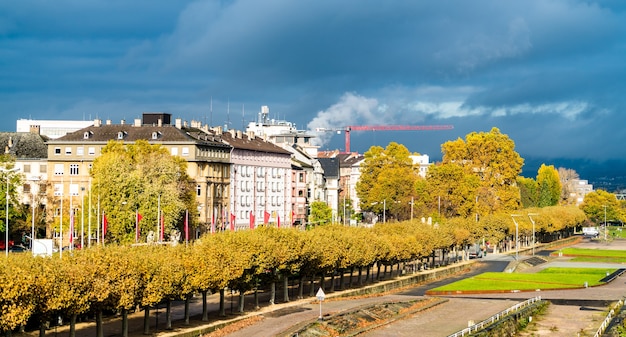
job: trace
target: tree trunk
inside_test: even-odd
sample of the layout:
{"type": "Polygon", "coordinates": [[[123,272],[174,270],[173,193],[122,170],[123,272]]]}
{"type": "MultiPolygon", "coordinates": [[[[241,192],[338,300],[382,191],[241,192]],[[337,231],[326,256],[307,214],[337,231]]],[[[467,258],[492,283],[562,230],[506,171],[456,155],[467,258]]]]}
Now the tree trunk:
{"type": "Polygon", "coordinates": [[[276,304],[275,303],[276,288],[276,284],[274,280],[272,280],[272,282],[270,284],[270,298],[269,303],[272,305],[276,304]]]}
{"type": "Polygon", "coordinates": [[[150,333],[149,317],[150,313],[150,308],[149,306],[145,306],[144,309],[144,329],[143,334],[145,335],[149,335],[150,333]]]}
{"type": "Polygon", "coordinates": [[[345,271],[344,269],[340,269],[339,285],[339,289],[340,291],[344,289],[344,275],[345,271]]]}
{"type": "Polygon", "coordinates": [[[166,330],[171,330],[172,328],[171,306],[171,301],[172,300],[168,299],[166,301],[166,330]]]}
{"type": "Polygon", "coordinates": [[[287,275],[283,275],[283,285],[284,293],[283,300],[285,303],[289,302],[289,279],[287,275]]]}
{"type": "Polygon", "coordinates": [[[299,278],[298,295],[298,299],[302,299],[303,298],[303,294],[304,278],[301,274],[299,278]]]}
{"type": "Polygon", "coordinates": [[[208,316],[207,297],[207,290],[203,290],[202,293],[202,321],[208,321],[208,316]]]}
{"type": "Polygon", "coordinates": [[[225,307],[224,303],[225,299],[225,291],[222,287],[219,292],[220,294],[219,311],[219,315],[222,317],[226,316],[225,311],[225,307]]]}
{"type": "Polygon", "coordinates": [[[122,336],[124,337],[128,337],[128,310],[124,308],[121,309],[122,323],[122,336]]]}
{"type": "Polygon", "coordinates": [[[190,312],[189,307],[191,296],[192,295],[187,295],[185,296],[184,309],[184,323],[185,325],[189,325],[190,323],[190,312]]]}
{"type": "Polygon", "coordinates": [[[75,337],[76,335],[76,321],[77,315],[75,314],[71,314],[70,317],[70,325],[69,336],[71,337],[75,337]]]}
{"type": "Polygon", "coordinates": [[[362,275],[363,271],[363,267],[361,266],[359,266],[358,273],[358,285],[361,286],[363,285],[362,275]]]}
{"type": "Polygon", "coordinates": [[[244,311],[245,291],[240,290],[239,293],[238,310],[239,313],[243,313],[244,311]]]}
{"type": "Polygon", "coordinates": [[[47,324],[47,320],[42,319],[40,322],[39,327],[39,337],[45,337],[45,335],[47,324]]]}
{"type": "Polygon", "coordinates": [[[96,337],[104,337],[103,328],[103,318],[102,311],[101,309],[97,309],[96,314],[96,337]]]}

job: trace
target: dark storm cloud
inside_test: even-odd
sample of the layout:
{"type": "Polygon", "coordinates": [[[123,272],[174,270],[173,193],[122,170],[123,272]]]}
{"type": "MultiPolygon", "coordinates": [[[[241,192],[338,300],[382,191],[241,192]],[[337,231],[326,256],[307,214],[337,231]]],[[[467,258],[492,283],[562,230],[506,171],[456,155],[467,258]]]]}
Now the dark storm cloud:
{"type": "MultiPolygon", "coordinates": [[[[116,120],[139,117],[143,111],[167,111],[178,117],[241,127],[255,117],[261,105],[269,105],[273,118],[290,119],[301,128],[334,127],[365,124],[454,124],[452,131],[354,135],[353,148],[363,152],[372,145],[385,146],[389,140],[404,140],[409,150],[439,157],[441,143],[477,131],[487,131],[496,126],[513,139],[522,155],[532,155],[605,159],[624,157],[624,133],[606,131],[624,122],[625,99],[626,7],[621,1],[592,2],[568,0],[538,1],[329,1],[246,0],[226,1],[118,1],[24,1],[0,3],[0,108],[10,122],[3,122],[3,130],[13,130],[15,118],[56,119],[108,118],[116,120]]],[[[323,148],[343,146],[343,136],[319,133],[323,148]]]]}

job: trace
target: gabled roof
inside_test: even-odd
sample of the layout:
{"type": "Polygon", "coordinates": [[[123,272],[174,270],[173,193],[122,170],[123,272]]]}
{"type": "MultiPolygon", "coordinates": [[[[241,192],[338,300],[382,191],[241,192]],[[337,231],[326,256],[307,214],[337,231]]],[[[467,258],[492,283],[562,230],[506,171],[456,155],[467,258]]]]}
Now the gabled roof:
{"type": "Polygon", "coordinates": [[[320,163],[324,171],[324,176],[330,178],[337,178],[337,180],[340,176],[339,165],[339,161],[335,158],[317,158],[320,163]]]}
{"type": "Polygon", "coordinates": [[[47,158],[47,149],[46,142],[48,138],[35,133],[25,132],[0,132],[0,146],[3,154],[8,154],[20,159],[38,159],[47,158]]]}
{"type": "Polygon", "coordinates": [[[139,140],[146,140],[152,143],[188,142],[218,147],[228,147],[228,145],[222,142],[220,137],[195,128],[178,128],[172,125],[146,125],[136,126],[128,124],[116,124],[110,125],[90,126],[71,133],[49,142],[50,143],[79,142],[107,142],[111,140],[120,140],[126,142],[133,142],[139,140]]]}
{"type": "Polygon", "coordinates": [[[263,139],[263,138],[254,136],[238,131],[231,130],[221,134],[222,140],[227,144],[236,149],[279,154],[291,155],[291,153],[283,148],[263,139]]]}

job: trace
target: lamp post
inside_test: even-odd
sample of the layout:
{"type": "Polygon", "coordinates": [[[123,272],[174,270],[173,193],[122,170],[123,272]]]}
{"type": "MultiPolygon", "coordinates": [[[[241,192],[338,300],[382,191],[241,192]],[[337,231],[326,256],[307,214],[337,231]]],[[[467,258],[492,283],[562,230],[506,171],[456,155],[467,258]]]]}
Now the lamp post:
{"type": "Polygon", "coordinates": [[[532,254],[534,257],[535,253],[535,222],[532,216],[537,216],[540,214],[534,213],[529,213],[528,216],[532,224],[532,254]]]}
{"type": "Polygon", "coordinates": [[[521,216],[517,214],[511,214],[511,216],[515,225],[516,230],[515,237],[515,242],[516,256],[516,260],[518,260],[519,256],[519,233],[518,235],[519,230],[518,228],[519,226],[516,220],[515,219],[516,216],[521,216]]]}
{"type": "Polygon", "coordinates": [[[9,246],[9,221],[8,217],[9,211],[9,173],[14,172],[19,170],[19,168],[15,168],[11,169],[1,169],[2,172],[6,173],[6,197],[5,220],[5,254],[8,258],[9,246]]]}
{"type": "Polygon", "coordinates": [[[33,244],[34,246],[33,240],[37,239],[36,238],[35,229],[35,192],[34,188],[35,182],[41,180],[37,177],[33,177],[28,180],[31,182],[32,206],[31,204],[32,212],[32,221],[30,247],[31,251],[34,255],[33,248],[33,244]]]}
{"type": "Polygon", "coordinates": [[[602,205],[603,208],[604,206],[604,240],[606,243],[606,234],[607,230],[606,225],[606,207],[607,207],[606,205],[602,205]]]}

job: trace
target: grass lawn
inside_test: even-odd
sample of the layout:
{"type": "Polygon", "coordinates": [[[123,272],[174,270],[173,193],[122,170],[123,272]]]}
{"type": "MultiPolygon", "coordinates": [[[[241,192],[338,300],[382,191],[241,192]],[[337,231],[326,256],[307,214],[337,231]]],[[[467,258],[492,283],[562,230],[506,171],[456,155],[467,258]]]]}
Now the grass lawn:
{"type": "Polygon", "coordinates": [[[433,292],[449,292],[464,291],[468,292],[477,291],[491,291],[540,290],[571,288],[583,288],[586,281],[588,286],[592,286],[601,284],[600,280],[609,274],[615,271],[615,269],[595,268],[546,268],[540,272],[533,274],[488,272],[440,287],[432,289],[433,292]]]}
{"type": "MultiPolygon", "coordinates": [[[[621,258],[626,259],[626,251],[622,250],[610,250],[594,249],[572,248],[566,248],[559,250],[563,255],[570,256],[582,257],[595,258],[621,258]]],[[[558,252],[553,252],[552,255],[558,255],[558,252]]]]}

